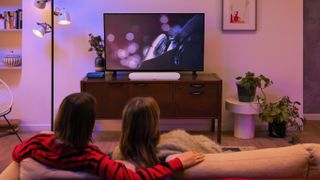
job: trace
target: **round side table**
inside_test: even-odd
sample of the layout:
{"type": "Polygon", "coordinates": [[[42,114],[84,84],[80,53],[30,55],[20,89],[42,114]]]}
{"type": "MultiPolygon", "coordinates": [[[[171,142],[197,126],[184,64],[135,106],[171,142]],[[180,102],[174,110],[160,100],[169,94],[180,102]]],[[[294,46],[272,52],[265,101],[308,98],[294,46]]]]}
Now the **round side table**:
{"type": "Polygon", "coordinates": [[[241,139],[250,139],[254,137],[255,133],[255,122],[254,115],[259,114],[259,107],[257,103],[255,102],[240,102],[237,97],[230,97],[225,100],[226,101],[225,105],[227,110],[233,113],[235,118],[234,125],[234,136],[241,139]]]}

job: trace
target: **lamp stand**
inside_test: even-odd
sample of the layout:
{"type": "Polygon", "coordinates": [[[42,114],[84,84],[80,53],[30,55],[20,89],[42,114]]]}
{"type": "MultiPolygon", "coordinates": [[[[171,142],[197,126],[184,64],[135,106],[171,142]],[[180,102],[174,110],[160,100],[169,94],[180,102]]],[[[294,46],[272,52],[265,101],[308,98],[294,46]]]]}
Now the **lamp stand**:
{"type": "Polygon", "coordinates": [[[51,131],[55,130],[54,129],[54,0],[51,0],[51,24],[52,28],[51,33],[51,131]]]}

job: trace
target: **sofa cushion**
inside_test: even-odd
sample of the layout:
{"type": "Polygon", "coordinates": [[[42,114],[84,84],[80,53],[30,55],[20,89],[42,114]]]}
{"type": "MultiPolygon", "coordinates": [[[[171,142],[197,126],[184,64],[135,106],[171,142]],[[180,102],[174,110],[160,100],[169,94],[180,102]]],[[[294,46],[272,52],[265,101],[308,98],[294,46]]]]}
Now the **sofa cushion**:
{"type": "Polygon", "coordinates": [[[24,180],[43,179],[101,179],[101,178],[82,172],[78,172],[68,171],[51,168],[40,163],[36,161],[31,158],[28,158],[21,161],[20,166],[20,179],[24,180]]]}
{"type": "MultiPolygon", "coordinates": [[[[20,179],[26,180],[39,179],[91,179],[103,179],[87,173],[82,172],[78,172],[62,170],[57,169],[46,166],[38,162],[31,158],[28,158],[21,161],[20,166],[20,179]]],[[[132,163],[125,161],[117,160],[117,162],[119,162],[123,164],[129,169],[135,171],[135,167],[132,163]]]]}
{"type": "MultiPolygon", "coordinates": [[[[280,148],[272,148],[240,152],[217,154],[206,154],[205,161],[182,172],[175,175],[176,178],[188,179],[188,178],[192,179],[196,178],[199,179],[222,178],[231,178],[235,177],[242,178],[302,178],[307,176],[307,172],[309,155],[308,151],[301,145],[296,145],[280,148]]],[[[176,155],[172,155],[167,158],[170,159],[176,155]]]]}

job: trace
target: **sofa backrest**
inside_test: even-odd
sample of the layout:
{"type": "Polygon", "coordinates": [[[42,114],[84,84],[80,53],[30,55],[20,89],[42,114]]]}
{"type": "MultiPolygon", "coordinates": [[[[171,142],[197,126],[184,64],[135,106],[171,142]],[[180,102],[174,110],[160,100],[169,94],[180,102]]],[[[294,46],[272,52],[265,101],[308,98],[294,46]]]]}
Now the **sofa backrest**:
{"type": "MultiPolygon", "coordinates": [[[[266,178],[270,179],[277,178],[303,178],[307,177],[308,171],[308,163],[310,154],[301,144],[297,145],[279,148],[272,148],[248,151],[230,153],[210,154],[206,154],[205,161],[195,166],[175,175],[175,178],[188,179],[199,179],[222,178],[266,178]]],[[[169,159],[174,157],[172,155],[169,159]]]]}
{"type": "MultiPolygon", "coordinates": [[[[272,148],[238,152],[211,154],[206,154],[206,158],[205,161],[195,166],[174,175],[174,179],[201,179],[224,178],[253,178],[278,179],[297,178],[302,179],[307,177],[312,178],[320,178],[320,144],[300,144],[291,146],[278,148],[272,148]]],[[[23,179],[48,178],[48,177],[56,179],[60,178],[65,179],[100,179],[96,177],[85,173],[59,170],[45,166],[32,159],[26,159],[21,162],[20,171],[20,178],[23,179]]],[[[168,160],[175,157],[175,154],[167,158],[168,160]]],[[[130,165],[124,164],[128,167],[130,165]]]]}
{"type": "Polygon", "coordinates": [[[103,179],[83,172],[77,172],[62,170],[51,168],[40,163],[36,161],[31,158],[28,158],[21,161],[20,168],[20,179],[23,180],[45,179],[103,179]]]}

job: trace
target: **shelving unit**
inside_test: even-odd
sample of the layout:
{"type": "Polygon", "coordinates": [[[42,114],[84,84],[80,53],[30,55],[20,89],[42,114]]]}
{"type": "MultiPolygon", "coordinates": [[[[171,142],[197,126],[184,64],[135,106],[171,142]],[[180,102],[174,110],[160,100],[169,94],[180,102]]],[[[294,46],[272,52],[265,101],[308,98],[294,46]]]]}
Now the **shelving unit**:
{"type": "MultiPolygon", "coordinates": [[[[21,69],[21,66],[17,66],[13,67],[5,65],[2,61],[4,56],[5,56],[11,53],[12,50],[15,54],[22,56],[22,29],[3,29],[3,27],[0,27],[0,40],[1,38],[0,45],[0,70],[4,69],[7,70],[14,70],[21,69]]],[[[15,11],[19,9],[22,9],[22,0],[12,0],[10,1],[0,1],[0,12],[3,16],[4,15],[4,11],[15,11]]],[[[2,25],[1,23],[0,26],[2,25]]]]}

